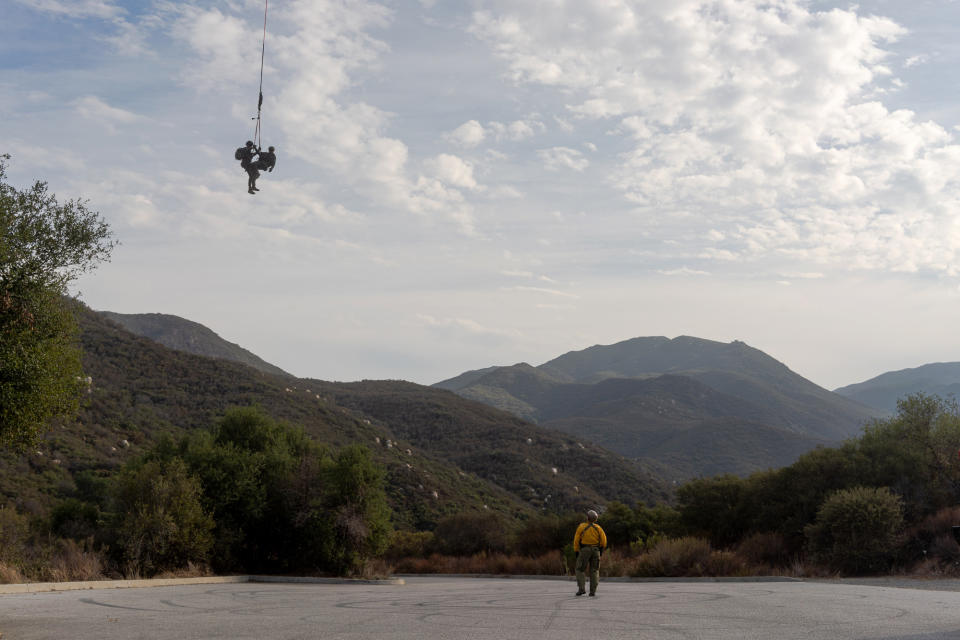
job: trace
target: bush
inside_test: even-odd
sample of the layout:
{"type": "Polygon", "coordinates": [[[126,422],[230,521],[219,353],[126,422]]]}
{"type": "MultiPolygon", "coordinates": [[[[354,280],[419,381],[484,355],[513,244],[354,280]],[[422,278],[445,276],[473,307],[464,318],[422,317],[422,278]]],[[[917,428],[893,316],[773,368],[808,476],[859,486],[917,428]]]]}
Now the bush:
{"type": "Polygon", "coordinates": [[[100,510],[96,505],[73,498],[68,498],[55,506],[52,510],[50,516],[50,529],[55,535],[77,541],[93,537],[97,534],[100,516],[100,510]]]}
{"type": "Polygon", "coordinates": [[[805,528],[809,549],[814,560],[841,572],[851,574],[874,573],[887,570],[892,563],[897,546],[897,535],[903,523],[903,509],[902,500],[887,488],[854,487],[831,494],[819,508],[815,522],[805,528]]]}
{"type": "Polygon", "coordinates": [[[393,571],[397,573],[477,574],[516,575],[565,575],[564,564],[560,551],[552,551],[536,557],[508,555],[501,553],[481,553],[470,556],[446,556],[434,554],[426,558],[402,558],[393,565],[393,571]]]}
{"type": "Polygon", "coordinates": [[[716,546],[725,546],[733,544],[743,536],[748,525],[748,521],[744,514],[745,503],[743,499],[747,486],[747,481],[732,475],[728,474],[710,478],[702,478],[696,479],[678,488],[677,495],[681,523],[689,533],[708,537],[716,546]]]}
{"type": "Polygon", "coordinates": [[[631,576],[658,577],[700,576],[705,574],[712,550],[709,542],[705,539],[693,537],[685,537],[677,539],[667,539],[660,542],[650,551],[639,558],[631,576]]]}
{"type": "Polygon", "coordinates": [[[747,537],[738,544],[736,550],[739,555],[748,562],[755,565],[762,565],[779,568],[787,567],[791,561],[791,556],[786,542],[782,534],[774,532],[767,533],[756,533],[747,537]]]}
{"type": "Polygon", "coordinates": [[[461,556],[471,556],[482,552],[493,553],[505,551],[510,531],[506,523],[500,516],[484,512],[464,512],[445,517],[439,521],[434,532],[436,545],[441,554],[461,556]]]}
{"type": "Polygon", "coordinates": [[[386,558],[397,560],[405,558],[424,558],[428,556],[434,543],[434,534],[430,532],[414,532],[398,530],[391,535],[389,546],[384,554],[386,558]]]}
{"type": "Polygon", "coordinates": [[[513,552],[533,557],[541,555],[550,550],[561,550],[572,543],[573,537],[578,525],[582,520],[582,516],[574,513],[561,516],[550,514],[535,516],[524,522],[512,537],[509,547],[513,552]]]}
{"type": "Polygon", "coordinates": [[[924,519],[917,524],[908,528],[902,535],[898,556],[899,562],[904,565],[928,562],[933,567],[946,567],[960,562],[960,547],[952,534],[952,527],[960,524],[960,507],[947,507],[924,519]]]}
{"type": "Polygon", "coordinates": [[[189,562],[205,563],[212,544],[213,521],[200,504],[200,484],[188,472],[183,460],[175,459],[165,465],[156,461],[146,463],[139,467],[128,468],[118,477],[113,488],[111,522],[116,539],[114,549],[118,561],[129,576],[152,575],[162,570],[180,568],[189,562]]]}

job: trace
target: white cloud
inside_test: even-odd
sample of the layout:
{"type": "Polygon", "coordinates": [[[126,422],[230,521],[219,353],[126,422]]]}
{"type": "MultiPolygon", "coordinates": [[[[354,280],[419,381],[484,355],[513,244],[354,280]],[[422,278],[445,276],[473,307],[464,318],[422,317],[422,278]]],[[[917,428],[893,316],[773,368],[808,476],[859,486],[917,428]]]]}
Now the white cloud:
{"type": "Polygon", "coordinates": [[[929,60],[929,56],[925,55],[914,55],[906,59],[903,64],[904,68],[910,68],[919,65],[927,63],[929,60]]]}
{"type": "Polygon", "coordinates": [[[432,159],[429,163],[438,179],[449,185],[474,190],[480,188],[473,175],[473,166],[459,157],[448,154],[441,154],[432,159]]]}
{"type": "Polygon", "coordinates": [[[421,320],[428,327],[447,330],[453,329],[460,333],[477,337],[514,338],[522,337],[520,331],[510,328],[495,328],[489,327],[469,318],[439,318],[426,314],[417,314],[417,318],[421,320]]]}
{"type": "Polygon", "coordinates": [[[586,159],[580,151],[566,147],[552,147],[554,148],[540,150],[537,152],[538,156],[544,164],[545,168],[549,170],[554,171],[564,168],[573,170],[578,172],[582,171],[589,166],[590,162],[586,159]]]}
{"type": "Polygon", "coordinates": [[[667,276],[708,276],[712,274],[706,271],[693,269],[686,267],[682,267],[677,269],[663,270],[657,270],[657,273],[667,276]]]}
{"type": "Polygon", "coordinates": [[[547,127],[537,119],[527,119],[504,123],[496,121],[488,122],[485,126],[475,119],[466,122],[445,136],[449,140],[461,146],[468,147],[475,147],[488,138],[492,138],[499,142],[506,141],[518,142],[534,136],[545,131],[547,127]]]}
{"type": "Polygon", "coordinates": [[[476,120],[470,120],[461,125],[453,131],[447,134],[447,138],[459,145],[467,147],[472,147],[476,146],[482,142],[486,136],[486,131],[482,125],[476,120]]]}
{"type": "Polygon", "coordinates": [[[83,18],[87,17],[100,18],[113,18],[126,12],[112,0],[13,0],[18,3],[37,10],[60,15],[71,18],[83,18]]]}
{"type": "Polygon", "coordinates": [[[550,288],[527,286],[514,286],[503,289],[509,291],[528,293],[538,293],[552,296],[576,299],[580,299],[579,295],[555,289],[550,288]]]}
{"type": "Polygon", "coordinates": [[[109,123],[128,124],[134,123],[144,118],[130,111],[111,106],[97,96],[85,96],[74,101],[74,106],[78,114],[85,118],[93,120],[105,121],[109,123]]]}
{"type": "MultiPolygon", "coordinates": [[[[490,45],[515,83],[560,89],[572,120],[556,115],[558,123],[579,127],[591,121],[613,121],[613,132],[632,145],[609,171],[609,184],[649,216],[668,217],[681,227],[708,225],[716,231],[699,246],[687,246],[693,254],[724,261],[760,258],[818,262],[853,269],[922,270],[954,274],[960,261],[960,223],[956,215],[960,199],[960,148],[943,126],[919,120],[911,111],[890,109],[875,99],[892,83],[889,53],[884,47],[906,32],[889,19],[858,14],[858,8],[815,11],[799,0],[768,3],[751,0],[678,0],[668,3],[615,0],[602,3],[484,0],[472,23],[472,34],[490,45]],[[722,237],[730,246],[720,249],[708,246],[722,237]]],[[[585,169],[586,159],[564,146],[539,152],[547,168],[585,169]]],[[[704,236],[691,227],[685,237],[704,236]]],[[[907,66],[922,62],[914,56],[907,66]]]]}

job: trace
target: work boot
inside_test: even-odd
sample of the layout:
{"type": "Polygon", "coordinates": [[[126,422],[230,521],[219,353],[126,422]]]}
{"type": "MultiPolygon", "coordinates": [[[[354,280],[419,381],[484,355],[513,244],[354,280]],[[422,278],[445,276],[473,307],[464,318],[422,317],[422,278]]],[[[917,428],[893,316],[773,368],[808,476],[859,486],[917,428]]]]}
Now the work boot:
{"type": "Polygon", "coordinates": [[[252,189],[248,189],[248,193],[254,195],[255,195],[255,191],[252,189]]]}
{"type": "Polygon", "coordinates": [[[581,596],[585,594],[587,592],[584,590],[578,590],[575,595],[577,596],[581,596]]]}
{"type": "Polygon", "coordinates": [[[597,594],[592,592],[590,593],[589,594],[590,597],[595,597],[596,595],[597,594]]]}

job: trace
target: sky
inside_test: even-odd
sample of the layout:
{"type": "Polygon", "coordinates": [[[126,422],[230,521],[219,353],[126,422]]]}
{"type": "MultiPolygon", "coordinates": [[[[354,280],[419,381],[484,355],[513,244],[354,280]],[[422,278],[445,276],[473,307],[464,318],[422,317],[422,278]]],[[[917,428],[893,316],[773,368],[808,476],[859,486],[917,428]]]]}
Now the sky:
{"type": "Polygon", "coordinates": [[[263,144],[277,146],[278,163],[252,196],[232,151],[254,135],[265,6],[263,0],[6,0],[0,40],[0,153],[10,153],[8,180],[22,188],[41,178],[61,200],[82,198],[108,222],[120,242],[109,261],[76,283],[73,292],[94,309],[126,313],[168,313],[193,320],[296,375],[330,380],[403,379],[429,384],[471,369],[523,361],[537,365],[566,352],[637,337],[689,335],[726,342],[742,339],[827,389],[858,382],[891,370],[960,359],[960,11],[956,0],[863,0],[859,4],[805,0],[271,0],[267,14],[262,117],[263,144]]]}

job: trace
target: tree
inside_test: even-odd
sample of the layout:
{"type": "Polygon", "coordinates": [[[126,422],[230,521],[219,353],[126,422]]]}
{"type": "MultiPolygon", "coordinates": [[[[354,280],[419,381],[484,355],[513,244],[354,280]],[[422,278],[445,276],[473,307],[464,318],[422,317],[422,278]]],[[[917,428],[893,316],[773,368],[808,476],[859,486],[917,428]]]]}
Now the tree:
{"type": "Polygon", "coordinates": [[[328,483],[331,489],[326,505],[327,511],[333,515],[333,538],[336,544],[331,553],[331,559],[334,570],[339,574],[361,572],[370,558],[383,554],[389,544],[392,529],[384,486],[385,470],[375,463],[369,449],[362,445],[351,445],[341,450],[330,468],[328,483]]]}
{"type": "Polygon", "coordinates": [[[743,515],[743,496],[746,485],[745,481],[730,474],[726,474],[712,478],[698,478],[682,486],[677,491],[678,507],[682,524],[689,531],[698,535],[707,535],[716,546],[728,546],[739,540],[745,532],[747,524],[743,515]]]}
{"type": "Polygon", "coordinates": [[[151,575],[163,570],[179,568],[190,562],[205,563],[213,542],[212,533],[214,522],[201,506],[199,481],[190,474],[182,460],[175,458],[169,462],[150,461],[127,468],[115,480],[112,493],[111,528],[116,540],[113,549],[128,575],[151,575]]]}
{"type": "Polygon", "coordinates": [[[38,440],[48,421],[55,416],[68,415],[77,409],[82,383],[79,348],[76,343],[77,326],[71,301],[65,297],[69,283],[107,258],[115,245],[109,228],[97,213],[89,211],[84,202],[72,200],[61,204],[42,181],[29,188],[21,191],[6,182],[6,154],[0,157],[0,448],[23,450],[38,440]]]}

